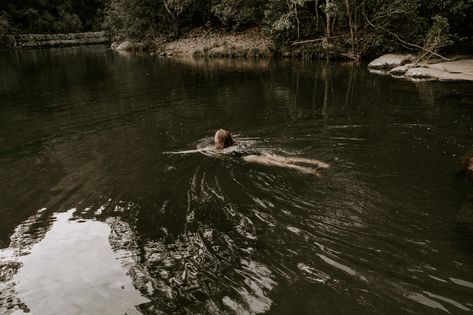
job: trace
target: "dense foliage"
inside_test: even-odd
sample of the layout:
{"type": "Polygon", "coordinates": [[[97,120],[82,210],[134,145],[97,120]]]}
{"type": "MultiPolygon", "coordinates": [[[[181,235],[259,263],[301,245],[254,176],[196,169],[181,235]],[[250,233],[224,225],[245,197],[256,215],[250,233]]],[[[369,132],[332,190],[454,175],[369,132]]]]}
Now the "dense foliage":
{"type": "Polygon", "coordinates": [[[154,1],[120,0],[110,0],[106,13],[105,27],[117,38],[143,38],[160,31],[175,37],[179,36],[182,27],[192,27],[202,25],[210,25],[231,30],[238,30],[258,26],[271,36],[276,51],[291,48],[313,56],[343,56],[353,59],[358,59],[363,56],[404,49],[412,50],[427,58],[440,52],[467,52],[473,48],[473,25],[469,22],[473,16],[473,0],[279,0],[158,0],[154,1]]]}
{"type": "Polygon", "coordinates": [[[266,0],[31,0],[17,1],[9,0],[0,4],[0,34],[28,32],[33,33],[42,32],[49,33],[79,31],[106,28],[114,38],[142,40],[160,34],[176,38],[186,29],[198,26],[209,26],[231,30],[240,30],[253,27],[259,27],[272,37],[276,52],[291,48],[307,55],[320,56],[343,56],[354,59],[364,56],[403,49],[415,51],[421,56],[427,57],[440,53],[469,53],[473,47],[473,0],[266,0]]]}
{"type": "Polygon", "coordinates": [[[20,1],[10,0],[0,0],[0,35],[10,33],[62,33],[86,31],[100,29],[102,18],[104,5],[104,1],[100,0],[24,0],[20,1]]]}

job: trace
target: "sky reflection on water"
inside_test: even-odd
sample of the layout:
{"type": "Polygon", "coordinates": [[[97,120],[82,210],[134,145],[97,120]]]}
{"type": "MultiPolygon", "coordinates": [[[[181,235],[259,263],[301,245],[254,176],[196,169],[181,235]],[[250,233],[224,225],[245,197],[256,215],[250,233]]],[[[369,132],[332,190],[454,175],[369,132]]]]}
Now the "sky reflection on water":
{"type": "MultiPolygon", "coordinates": [[[[149,301],[136,290],[125,268],[121,264],[118,256],[113,252],[109,242],[110,226],[101,222],[86,220],[72,220],[75,208],[66,212],[55,215],[53,223],[48,232],[32,246],[30,254],[23,252],[19,257],[11,256],[10,260],[19,262],[21,266],[12,280],[17,297],[34,314],[101,314],[105,313],[116,314],[140,314],[135,306],[149,301]]],[[[12,248],[12,252],[21,251],[21,248],[12,248]]],[[[32,236],[26,234],[17,237],[27,238],[32,236]]]]}

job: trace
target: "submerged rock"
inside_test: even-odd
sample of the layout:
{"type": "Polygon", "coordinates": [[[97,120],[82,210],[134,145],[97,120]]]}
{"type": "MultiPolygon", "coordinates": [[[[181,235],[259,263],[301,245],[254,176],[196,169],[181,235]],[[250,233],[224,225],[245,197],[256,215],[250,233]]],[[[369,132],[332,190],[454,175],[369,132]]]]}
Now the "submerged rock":
{"type": "Polygon", "coordinates": [[[387,54],[378,58],[371,62],[368,66],[368,68],[373,69],[383,69],[387,70],[402,66],[409,63],[412,63],[416,58],[414,55],[410,54],[387,54]]]}

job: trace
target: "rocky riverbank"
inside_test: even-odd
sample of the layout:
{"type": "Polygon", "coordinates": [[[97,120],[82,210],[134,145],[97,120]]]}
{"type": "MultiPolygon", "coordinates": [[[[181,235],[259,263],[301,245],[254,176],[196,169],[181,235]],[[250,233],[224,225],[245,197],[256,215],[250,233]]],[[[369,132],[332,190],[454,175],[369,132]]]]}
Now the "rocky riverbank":
{"type": "Polygon", "coordinates": [[[257,28],[239,32],[228,32],[206,28],[196,28],[187,32],[180,38],[174,41],[171,41],[165,38],[157,38],[146,45],[142,43],[127,41],[113,43],[111,48],[121,51],[133,51],[149,50],[151,54],[161,56],[192,57],[259,57],[270,57],[272,54],[270,48],[270,39],[266,36],[257,28]]]}
{"type": "Polygon", "coordinates": [[[20,48],[43,47],[69,46],[95,44],[101,44],[110,42],[109,38],[106,36],[105,32],[100,32],[71,33],[65,34],[32,34],[10,35],[6,35],[0,38],[0,47],[9,48],[20,48]]]}
{"type": "Polygon", "coordinates": [[[413,80],[427,80],[450,81],[473,81],[473,57],[469,56],[452,56],[445,60],[436,58],[431,59],[427,62],[419,63],[416,62],[417,56],[410,54],[388,54],[382,56],[371,62],[368,66],[369,70],[376,73],[385,74],[389,74],[395,77],[401,77],[413,80]]]}

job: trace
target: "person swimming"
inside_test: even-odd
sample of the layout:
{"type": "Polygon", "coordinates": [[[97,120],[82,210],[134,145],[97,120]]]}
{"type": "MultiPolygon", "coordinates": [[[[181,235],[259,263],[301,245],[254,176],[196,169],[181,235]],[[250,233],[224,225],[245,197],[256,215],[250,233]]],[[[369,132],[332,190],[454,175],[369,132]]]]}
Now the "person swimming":
{"type": "Polygon", "coordinates": [[[249,163],[253,163],[271,166],[275,166],[287,168],[310,174],[319,175],[318,170],[321,169],[327,169],[331,166],[324,162],[318,160],[288,156],[283,156],[268,152],[264,150],[259,150],[255,148],[248,147],[239,142],[234,140],[231,133],[228,130],[220,129],[215,132],[213,146],[211,145],[196,150],[192,150],[173,152],[162,152],[166,154],[179,154],[202,153],[209,156],[224,155],[237,157],[241,157],[245,161],[249,163]]]}
{"type": "Polygon", "coordinates": [[[235,156],[240,156],[247,162],[288,168],[297,170],[305,173],[309,173],[318,175],[318,169],[326,169],[330,167],[330,165],[319,160],[295,157],[282,156],[263,151],[248,150],[245,148],[240,148],[236,147],[239,143],[234,141],[229,130],[220,129],[216,131],[214,138],[214,146],[215,150],[235,156]],[[315,170],[313,167],[303,166],[304,165],[308,165],[315,166],[315,170]],[[235,150],[227,150],[235,146],[235,150]]]}
{"type": "Polygon", "coordinates": [[[229,131],[222,129],[220,129],[216,131],[214,138],[214,145],[216,149],[221,150],[229,147],[234,145],[235,143],[229,131]]]}

